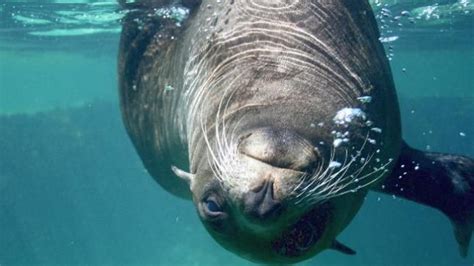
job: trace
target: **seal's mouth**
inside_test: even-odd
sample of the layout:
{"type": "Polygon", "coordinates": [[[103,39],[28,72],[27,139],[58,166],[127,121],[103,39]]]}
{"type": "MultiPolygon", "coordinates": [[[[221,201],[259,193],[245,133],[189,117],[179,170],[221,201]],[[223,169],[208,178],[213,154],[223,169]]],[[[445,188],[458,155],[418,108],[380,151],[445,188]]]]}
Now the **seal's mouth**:
{"type": "Polygon", "coordinates": [[[311,249],[322,237],[324,233],[330,217],[330,206],[327,202],[312,209],[302,216],[297,222],[292,225],[278,238],[272,242],[272,249],[279,255],[287,257],[297,257],[302,255],[311,249]]]}

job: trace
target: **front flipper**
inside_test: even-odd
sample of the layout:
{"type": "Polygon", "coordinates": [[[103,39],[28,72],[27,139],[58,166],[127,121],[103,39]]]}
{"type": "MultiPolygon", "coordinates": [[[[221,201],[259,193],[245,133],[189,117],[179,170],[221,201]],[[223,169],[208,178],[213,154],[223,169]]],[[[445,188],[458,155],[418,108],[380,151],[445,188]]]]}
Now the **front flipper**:
{"type": "Polygon", "coordinates": [[[458,243],[461,256],[466,257],[468,252],[469,244],[474,227],[474,160],[465,156],[437,153],[430,153],[417,150],[410,147],[403,142],[400,156],[390,176],[388,176],[381,187],[377,188],[378,191],[389,194],[398,196],[438,209],[448,216],[453,224],[455,237],[458,243]]]}

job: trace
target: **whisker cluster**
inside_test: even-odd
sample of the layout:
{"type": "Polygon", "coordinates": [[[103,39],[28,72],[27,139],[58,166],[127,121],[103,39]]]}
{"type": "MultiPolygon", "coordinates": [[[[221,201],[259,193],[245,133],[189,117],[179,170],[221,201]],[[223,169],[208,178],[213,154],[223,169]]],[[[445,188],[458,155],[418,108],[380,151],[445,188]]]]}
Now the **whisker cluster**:
{"type": "Polygon", "coordinates": [[[213,124],[213,132],[206,126],[206,120],[203,111],[205,108],[200,108],[200,124],[204,140],[209,154],[208,159],[209,163],[214,175],[221,183],[225,188],[229,189],[237,187],[237,185],[242,186],[242,182],[244,175],[240,175],[244,170],[237,159],[238,154],[237,147],[237,142],[235,130],[239,128],[240,122],[245,118],[245,114],[229,129],[226,123],[227,111],[234,95],[237,90],[235,89],[229,92],[229,88],[232,88],[234,81],[239,79],[238,75],[227,87],[220,98],[213,124]],[[214,141],[214,146],[209,139],[209,132],[213,133],[214,141]]]}
{"type": "Polygon", "coordinates": [[[326,164],[323,160],[317,170],[312,174],[306,174],[301,177],[299,183],[293,190],[296,199],[296,204],[314,205],[345,194],[357,191],[372,184],[377,181],[388,171],[387,167],[392,161],[391,159],[386,163],[367,172],[366,168],[373,160],[375,152],[371,152],[365,159],[363,156],[364,152],[367,148],[367,144],[369,139],[369,132],[361,146],[357,151],[355,155],[350,155],[348,149],[344,147],[344,161],[340,163],[334,161],[337,147],[331,146],[330,159],[326,164]],[[357,167],[357,169],[352,168],[357,167]]]}

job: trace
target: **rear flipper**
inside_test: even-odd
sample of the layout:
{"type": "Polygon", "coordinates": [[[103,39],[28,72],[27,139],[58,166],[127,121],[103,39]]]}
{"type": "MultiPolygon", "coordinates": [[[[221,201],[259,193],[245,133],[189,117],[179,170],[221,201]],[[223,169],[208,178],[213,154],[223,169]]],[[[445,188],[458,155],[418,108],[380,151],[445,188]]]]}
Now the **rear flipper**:
{"type": "Polygon", "coordinates": [[[468,252],[469,244],[474,227],[474,160],[464,156],[436,153],[423,152],[409,147],[407,144],[403,143],[400,156],[397,163],[394,168],[391,175],[386,178],[382,186],[376,189],[381,192],[402,197],[438,209],[448,216],[453,224],[455,237],[458,243],[461,256],[466,257],[468,252]]]}

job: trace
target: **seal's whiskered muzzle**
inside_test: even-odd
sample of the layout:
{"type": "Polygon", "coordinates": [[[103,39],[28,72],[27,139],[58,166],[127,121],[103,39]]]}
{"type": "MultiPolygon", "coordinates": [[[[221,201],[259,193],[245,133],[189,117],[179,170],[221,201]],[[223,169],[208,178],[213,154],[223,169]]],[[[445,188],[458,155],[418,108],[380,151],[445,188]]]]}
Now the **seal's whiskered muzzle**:
{"type": "Polygon", "coordinates": [[[314,147],[311,143],[296,133],[286,129],[276,129],[267,127],[250,131],[242,136],[238,145],[238,149],[240,153],[278,168],[284,168],[304,172],[310,169],[314,169],[317,163],[318,156],[315,152],[314,147]]]}

